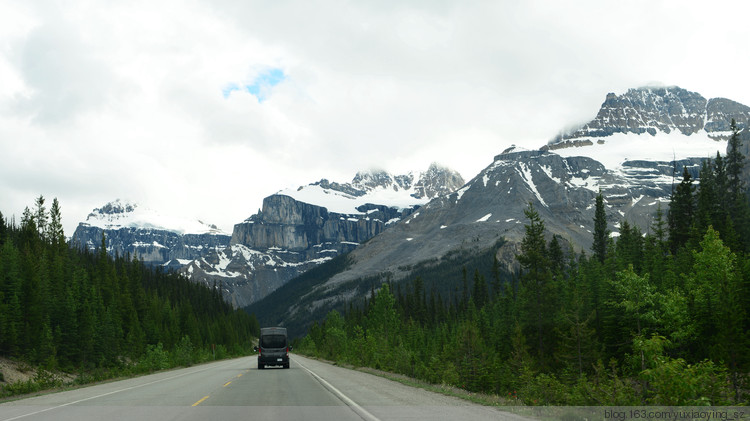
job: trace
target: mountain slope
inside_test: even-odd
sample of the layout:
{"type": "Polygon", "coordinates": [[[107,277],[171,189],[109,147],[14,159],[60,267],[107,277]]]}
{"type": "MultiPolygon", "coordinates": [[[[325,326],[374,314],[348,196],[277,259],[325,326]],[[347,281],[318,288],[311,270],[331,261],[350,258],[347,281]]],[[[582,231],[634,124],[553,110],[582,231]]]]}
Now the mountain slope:
{"type": "Polygon", "coordinates": [[[523,211],[531,203],[540,214],[550,234],[557,234],[577,252],[590,250],[592,239],[595,197],[600,190],[604,196],[609,227],[616,236],[620,221],[625,220],[646,232],[659,205],[666,211],[673,183],[678,182],[684,166],[697,178],[702,160],[726,151],[726,131],[732,118],[745,125],[750,114],[748,107],[726,100],[704,100],[700,95],[677,88],[643,88],[629,91],[622,96],[608,95],[595,119],[570,134],[558,137],[537,151],[523,151],[513,147],[495,157],[494,162],[456,192],[438,197],[348,255],[350,262],[345,269],[327,277],[309,291],[301,302],[288,302],[283,313],[291,320],[306,312],[322,312],[337,305],[337,300],[351,299],[361,293],[360,283],[378,283],[388,279],[395,281],[408,278],[416,265],[436,264],[451,254],[480,253],[492,247],[502,238],[506,240],[495,254],[505,267],[513,269],[526,221],[523,211]]]}
{"type": "Polygon", "coordinates": [[[231,237],[214,226],[197,220],[167,216],[149,208],[118,199],[93,210],[84,222],[79,223],[72,237],[71,244],[78,247],[85,247],[91,250],[96,249],[101,245],[102,235],[105,235],[107,251],[112,255],[126,255],[137,256],[142,261],[149,264],[176,267],[202,256],[208,249],[228,246],[231,237]]]}
{"type": "Polygon", "coordinates": [[[359,172],[350,183],[330,182],[326,179],[295,189],[283,190],[264,199],[262,209],[244,221],[235,225],[229,246],[212,250],[204,256],[186,264],[179,270],[195,282],[222,284],[225,296],[237,307],[245,306],[262,298],[296,276],[339,255],[345,254],[382,232],[440,193],[457,190],[464,182],[460,175],[452,170],[433,164],[424,172],[393,176],[383,171],[359,172]]]}
{"type": "Polygon", "coordinates": [[[746,127],[750,117],[750,107],[725,98],[706,99],[699,94],[677,87],[646,87],[628,90],[623,96],[609,93],[594,119],[572,132],[559,134],[541,149],[552,150],[574,146],[585,146],[594,144],[617,134],[648,134],[654,137],[657,133],[668,134],[675,132],[688,137],[697,134],[715,140],[727,140],[730,133],[730,122],[733,117],[739,126],[746,127]]]}

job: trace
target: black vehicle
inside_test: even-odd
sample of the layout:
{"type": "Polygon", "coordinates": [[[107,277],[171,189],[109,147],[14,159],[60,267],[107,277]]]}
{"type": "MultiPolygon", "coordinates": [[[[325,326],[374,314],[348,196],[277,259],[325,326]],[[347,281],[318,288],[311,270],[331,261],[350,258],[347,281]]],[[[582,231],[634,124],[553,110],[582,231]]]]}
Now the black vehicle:
{"type": "Polygon", "coordinates": [[[288,342],[287,329],[282,327],[260,328],[259,346],[253,347],[258,353],[258,369],[263,369],[267,366],[281,366],[287,370],[289,367],[289,351],[292,349],[288,342]]]}

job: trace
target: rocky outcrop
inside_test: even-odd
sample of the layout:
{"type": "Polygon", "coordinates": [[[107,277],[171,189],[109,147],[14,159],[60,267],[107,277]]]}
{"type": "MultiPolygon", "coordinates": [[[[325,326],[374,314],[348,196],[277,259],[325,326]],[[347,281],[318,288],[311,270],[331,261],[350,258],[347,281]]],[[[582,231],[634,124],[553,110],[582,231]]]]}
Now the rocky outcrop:
{"type": "Polygon", "coordinates": [[[264,297],[291,279],[316,266],[341,254],[350,252],[361,244],[380,234],[400,220],[407,217],[430,199],[444,192],[452,192],[465,183],[458,173],[434,164],[425,173],[392,175],[384,171],[359,172],[350,183],[331,182],[326,179],[292,190],[286,190],[265,198],[260,211],[234,227],[229,247],[217,250],[181,268],[181,272],[197,282],[221,284],[225,296],[234,306],[243,307],[264,297]]]}
{"type": "Polygon", "coordinates": [[[726,140],[729,134],[729,123],[733,117],[740,127],[746,127],[750,118],[750,107],[722,98],[706,99],[699,94],[677,87],[647,87],[628,90],[624,95],[608,94],[595,118],[578,129],[568,133],[561,133],[541,149],[548,150],[589,144],[617,133],[649,134],[653,136],[658,132],[669,133],[676,130],[685,135],[691,135],[703,130],[712,138],[726,140]]]}
{"type": "Polygon", "coordinates": [[[93,210],[88,216],[86,221],[79,223],[71,239],[72,246],[94,250],[101,247],[103,235],[107,252],[113,255],[136,257],[146,264],[178,267],[188,261],[199,258],[209,249],[228,247],[231,237],[212,226],[196,220],[186,220],[178,218],[165,218],[153,210],[142,207],[137,204],[116,200],[93,210]]]}
{"type": "Polygon", "coordinates": [[[231,240],[231,244],[241,244],[254,249],[262,250],[276,247],[295,252],[309,252],[317,245],[345,245],[358,244],[371,238],[383,231],[389,221],[397,220],[409,214],[412,209],[401,209],[391,208],[381,205],[370,205],[359,208],[363,215],[349,215],[330,212],[325,208],[298,201],[286,195],[273,195],[264,199],[262,210],[242,223],[235,225],[231,240]]]}
{"type": "MultiPolygon", "coordinates": [[[[673,185],[680,182],[684,168],[697,178],[703,161],[725,147],[731,119],[735,119],[740,127],[747,125],[750,108],[726,99],[705,100],[701,95],[678,88],[643,88],[631,90],[621,96],[610,94],[593,120],[579,129],[558,137],[540,150],[522,152],[513,147],[496,156],[494,162],[456,192],[435,198],[392,227],[356,249],[349,255],[351,264],[304,293],[302,300],[278,305],[286,320],[302,320],[301,314],[312,312],[323,314],[347,300],[352,300],[370,291],[359,284],[377,283],[376,279],[398,282],[409,277],[413,268],[439,261],[445,257],[482,253],[498,244],[502,244],[495,256],[503,266],[512,270],[517,267],[516,258],[528,221],[523,211],[532,204],[545,224],[549,236],[555,234],[577,253],[589,251],[593,240],[594,199],[599,192],[603,195],[608,224],[613,236],[617,236],[623,220],[647,233],[660,207],[665,218],[673,185]],[[660,147],[669,141],[669,148],[660,147]]],[[[750,157],[750,136],[746,130],[741,132],[743,153],[750,157]]],[[[272,301],[281,302],[284,297],[272,297],[272,301]]]]}
{"type": "Polygon", "coordinates": [[[147,264],[169,266],[179,265],[179,260],[186,261],[200,258],[207,250],[219,247],[227,247],[231,237],[227,235],[207,234],[182,234],[171,231],[148,228],[125,227],[116,229],[104,229],[82,223],[76,228],[72,238],[72,245],[80,247],[85,247],[91,250],[98,249],[101,245],[102,236],[104,235],[108,253],[121,256],[129,255],[137,258],[147,264]]]}

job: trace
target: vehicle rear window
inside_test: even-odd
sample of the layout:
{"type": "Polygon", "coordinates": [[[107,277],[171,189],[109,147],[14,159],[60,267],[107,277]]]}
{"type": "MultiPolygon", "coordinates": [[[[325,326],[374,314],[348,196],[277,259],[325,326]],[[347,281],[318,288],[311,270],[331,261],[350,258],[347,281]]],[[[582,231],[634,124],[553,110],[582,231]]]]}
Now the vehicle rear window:
{"type": "Polygon", "coordinates": [[[260,346],[263,348],[282,348],[286,347],[286,336],[282,335],[274,334],[269,335],[265,335],[261,336],[260,341],[260,346]]]}

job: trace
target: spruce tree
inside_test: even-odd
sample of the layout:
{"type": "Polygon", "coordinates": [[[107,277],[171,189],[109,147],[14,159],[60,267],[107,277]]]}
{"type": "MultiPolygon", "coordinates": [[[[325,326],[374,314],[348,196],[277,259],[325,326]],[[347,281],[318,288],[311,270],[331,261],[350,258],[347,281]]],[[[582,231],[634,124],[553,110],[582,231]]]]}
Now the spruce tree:
{"type": "Polygon", "coordinates": [[[717,218],[719,210],[718,205],[718,196],[716,188],[716,180],[713,163],[711,159],[703,161],[699,177],[700,181],[696,196],[696,215],[695,220],[696,228],[699,233],[703,233],[711,225],[718,229],[719,227],[717,218]]]}
{"type": "Polygon", "coordinates": [[[739,129],[734,119],[732,119],[730,126],[732,133],[728,142],[728,149],[726,159],[726,166],[728,186],[730,197],[730,203],[735,204],[740,195],[744,193],[744,184],[741,177],[744,164],[744,157],[740,151],[740,146],[739,129]]]}
{"type": "Polygon", "coordinates": [[[722,241],[713,229],[709,228],[700,245],[701,251],[694,251],[695,261],[692,273],[688,276],[688,286],[695,318],[699,326],[699,339],[697,346],[710,357],[720,359],[728,365],[734,388],[738,398],[740,391],[740,374],[750,361],[750,347],[748,333],[745,329],[747,310],[744,305],[744,297],[748,291],[744,290],[744,283],[737,265],[737,257],[722,241]]]}
{"type": "Polygon", "coordinates": [[[2,214],[2,212],[0,212],[0,246],[3,244],[7,235],[7,231],[6,222],[2,214]]]}
{"type": "Polygon", "coordinates": [[[34,216],[33,216],[40,234],[46,241],[47,238],[48,220],[48,216],[45,205],[45,199],[41,194],[35,201],[36,208],[34,216]]]}
{"type": "Polygon", "coordinates": [[[695,206],[693,180],[686,166],[683,170],[683,178],[672,196],[668,213],[669,235],[670,246],[673,254],[681,247],[689,241],[694,220],[695,206]]]}
{"type": "Polygon", "coordinates": [[[517,258],[522,268],[520,288],[520,292],[524,314],[522,318],[529,337],[534,345],[535,350],[541,364],[547,363],[552,349],[554,312],[553,299],[554,292],[552,275],[545,237],[545,225],[531,202],[524,213],[529,220],[529,224],[525,226],[525,235],[521,244],[521,253],[517,258]]]}
{"type": "Polygon", "coordinates": [[[484,276],[479,273],[478,269],[475,269],[474,275],[473,296],[474,302],[477,308],[480,309],[485,306],[488,300],[487,285],[484,276]]]}
{"type": "Polygon", "coordinates": [[[54,197],[50,210],[49,233],[49,240],[53,246],[65,245],[65,238],[62,223],[62,219],[60,205],[58,199],[54,197]]]}
{"type": "Polygon", "coordinates": [[[607,223],[603,197],[601,190],[596,197],[595,206],[594,229],[594,236],[592,248],[593,257],[602,264],[604,263],[606,256],[607,244],[607,240],[609,237],[609,231],[607,228],[607,223]]]}

